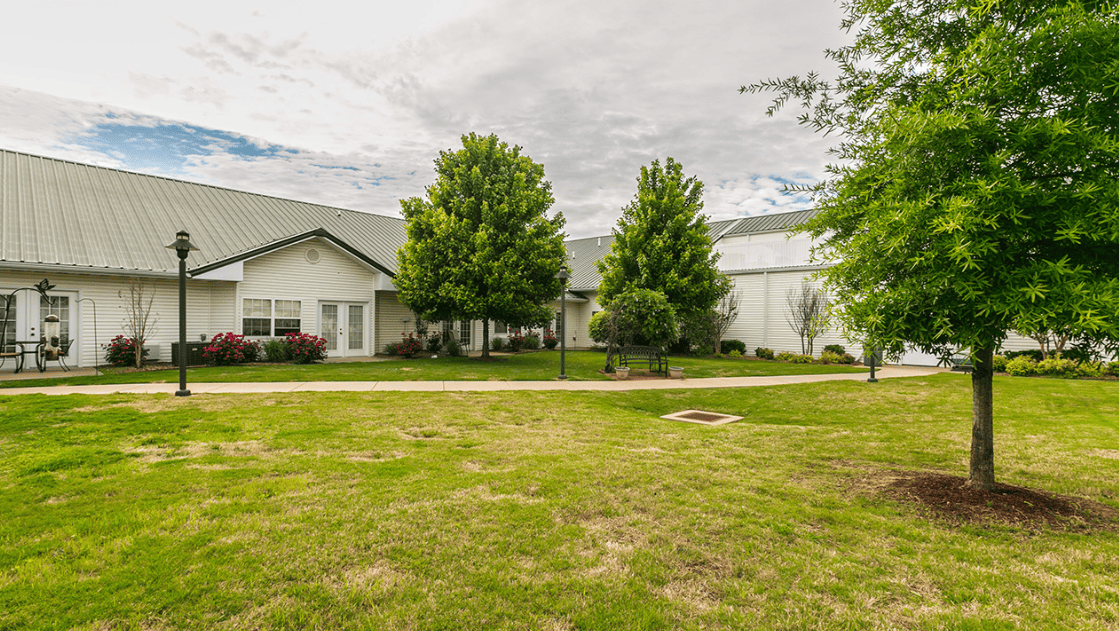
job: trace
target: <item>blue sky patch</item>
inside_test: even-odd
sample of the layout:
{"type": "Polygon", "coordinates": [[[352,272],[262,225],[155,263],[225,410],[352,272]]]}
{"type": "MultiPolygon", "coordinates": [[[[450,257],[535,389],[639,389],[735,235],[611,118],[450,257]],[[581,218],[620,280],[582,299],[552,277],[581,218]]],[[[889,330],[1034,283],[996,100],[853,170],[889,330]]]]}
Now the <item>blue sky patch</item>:
{"type": "Polygon", "coordinates": [[[109,155],[121,161],[131,170],[156,170],[168,174],[183,174],[185,165],[195,156],[225,154],[247,159],[278,156],[282,153],[294,154],[298,151],[271,144],[259,145],[240,135],[181,123],[162,123],[155,125],[144,125],[109,122],[100,124],[83,133],[68,139],[72,143],[109,155]]]}

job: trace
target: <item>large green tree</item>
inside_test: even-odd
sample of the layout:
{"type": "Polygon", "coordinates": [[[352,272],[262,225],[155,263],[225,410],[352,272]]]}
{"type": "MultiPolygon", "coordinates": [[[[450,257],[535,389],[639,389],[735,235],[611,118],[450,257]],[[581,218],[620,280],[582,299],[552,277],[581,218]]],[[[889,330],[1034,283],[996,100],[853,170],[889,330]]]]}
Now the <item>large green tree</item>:
{"type": "Polygon", "coordinates": [[[394,282],[403,303],[425,320],[465,319],[483,321],[482,356],[489,354],[489,321],[496,320],[515,326],[543,325],[552,315],[546,304],[560,294],[560,281],[555,278],[566,256],[561,230],[565,222],[560,212],[549,219],[546,214],[554,201],[543,167],[521,153],[521,147],[504,144],[494,135],[482,137],[473,133],[462,137],[463,149],[441,152],[435,163],[437,181],[427,189],[427,197],[401,200],[408,240],[398,253],[399,270],[394,282]]]}
{"type": "Polygon", "coordinates": [[[716,267],[718,254],[714,253],[702,209],[703,184],[694,176],[685,178],[682,166],[669,157],[663,166],[655,159],[650,166],[641,168],[637,193],[631,203],[624,207],[618,226],[612,231],[615,237],[610,252],[597,263],[602,278],[599,288],[599,301],[606,306],[616,297],[635,289],[647,289],[663,293],[678,315],[684,318],[706,313],[729,291],[729,281],[716,267]]]}
{"type": "Polygon", "coordinates": [[[973,356],[973,426],[969,485],[985,489],[994,487],[992,356],[1011,330],[1068,330],[1114,348],[1119,335],[1119,75],[1119,20],[1114,6],[1105,3],[1032,0],[850,0],[844,26],[855,34],[852,44],[827,53],[839,66],[839,80],[830,84],[813,74],[743,86],[742,91],[776,90],[771,113],[792,98],[807,108],[801,122],[840,136],[829,178],[813,190],[820,212],[809,225],[810,233],[825,240],[817,254],[832,265],[825,274],[846,328],[898,353],[909,343],[929,353],[964,348],[973,356]]]}

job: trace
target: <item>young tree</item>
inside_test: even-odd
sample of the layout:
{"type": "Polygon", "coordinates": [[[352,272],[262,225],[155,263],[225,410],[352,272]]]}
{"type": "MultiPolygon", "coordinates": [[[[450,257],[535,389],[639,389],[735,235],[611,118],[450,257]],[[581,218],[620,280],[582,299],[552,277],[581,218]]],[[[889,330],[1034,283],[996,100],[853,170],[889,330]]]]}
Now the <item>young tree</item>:
{"type": "Polygon", "coordinates": [[[830,323],[829,298],[827,292],[820,289],[805,281],[799,288],[789,288],[786,297],[786,320],[789,325],[801,338],[802,354],[812,355],[814,351],[814,340],[828,329],[830,323]]]}
{"type": "Polygon", "coordinates": [[[636,289],[617,296],[606,310],[595,315],[589,328],[592,338],[600,342],[605,341],[607,345],[606,372],[613,372],[613,360],[620,346],[639,344],[651,346],[664,350],[677,338],[679,327],[675,310],[662,292],[645,289],[636,289]]]}
{"type": "Polygon", "coordinates": [[[124,290],[118,290],[118,297],[122,299],[125,315],[123,324],[126,334],[132,341],[135,352],[135,368],[142,368],[144,361],[144,352],[143,347],[147,340],[155,331],[158,320],[152,313],[155,295],[155,290],[145,280],[138,278],[133,278],[128,281],[127,297],[124,290]]]}
{"type": "Polygon", "coordinates": [[[739,292],[728,291],[719,301],[715,307],[709,311],[709,317],[714,335],[714,352],[721,352],[721,341],[738,317],[741,298],[739,292]]]}
{"type": "Polygon", "coordinates": [[[615,238],[610,252],[597,263],[602,278],[599,288],[599,300],[604,306],[617,296],[635,289],[647,289],[662,292],[681,318],[704,313],[729,291],[730,282],[716,267],[718,255],[712,252],[712,242],[707,233],[706,217],[701,214],[703,184],[694,177],[684,178],[682,166],[669,157],[663,166],[656,160],[648,167],[641,167],[636,197],[624,209],[618,225],[613,231],[615,238]]]}
{"type": "Polygon", "coordinates": [[[1119,16],[1116,5],[1099,2],[1007,0],[851,0],[843,27],[855,31],[854,43],[827,54],[839,64],[840,78],[833,86],[813,74],[743,87],[742,91],[776,90],[771,113],[792,98],[807,108],[801,122],[840,136],[829,178],[814,189],[820,212],[809,224],[810,233],[825,240],[817,255],[834,265],[825,272],[847,330],[862,333],[869,344],[900,352],[906,343],[942,356],[950,348],[969,348],[973,363],[973,426],[969,485],[988,490],[994,486],[992,356],[1010,330],[1064,330],[1115,347],[1119,330],[1119,262],[1119,102],[1115,60],[1119,58],[1119,16]]]}
{"type": "Polygon", "coordinates": [[[483,320],[482,356],[489,357],[489,320],[500,320],[514,327],[541,326],[552,317],[546,303],[559,295],[560,283],[555,277],[566,256],[561,229],[565,222],[560,212],[550,219],[545,215],[554,201],[542,166],[521,154],[521,147],[500,142],[495,135],[483,137],[473,133],[462,136],[462,150],[441,152],[436,164],[437,181],[427,189],[427,198],[401,200],[408,240],[398,253],[399,269],[394,281],[403,303],[425,320],[483,320]]]}

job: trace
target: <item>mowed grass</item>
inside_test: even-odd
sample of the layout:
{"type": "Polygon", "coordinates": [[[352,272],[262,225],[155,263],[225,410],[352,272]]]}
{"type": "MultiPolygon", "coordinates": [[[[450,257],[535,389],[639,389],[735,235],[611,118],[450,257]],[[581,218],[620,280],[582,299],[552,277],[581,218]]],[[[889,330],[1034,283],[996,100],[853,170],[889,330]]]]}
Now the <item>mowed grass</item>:
{"type": "MultiPolygon", "coordinates": [[[[560,353],[554,350],[513,355],[498,355],[486,360],[475,357],[440,357],[433,360],[430,355],[407,360],[393,360],[377,362],[352,362],[305,365],[284,364],[280,365],[251,364],[225,367],[190,367],[187,380],[194,383],[218,382],[365,381],[425,381],[554,380],[560,371],[560,353]]],[[[724,358],[672,357],[669,365],[683,367],[687,378],[819,374],[867,371],[862,367],[804,364],[724,358]]],[[[178,370],[123,372],[109,368],[104,375],[94,376],[5,381],[0,373],[0,387],[33,387],[51,385],[83,385],[127,383],[178,383],[178,370]]],[[[603,352],[573,351],[566,354],[565,371],[570,380],[608,380],[613,378],[598,372],[604,367],[606,356],[603,352]]],[[[638,365],[633,371],[634,376],[648,372],[638,365]]]]}
{"type": "MultiPolygon", "coordinates": [[[[0,397],[0,629],[1114,629],[1119,627],[1119,538],[1114,528],[954,526],[927,517],[916,507],[880,498],[878,487],[891,470],[921,470],[966,475],[970,429],[970,393],[967,377],[945,374],[927,378],[724,390],[609,393],[423,393],[148,396],[0,397]],[[715,427],[661,421],[659,414],[699,408],[746,416],[743,422],[715,427]]],[[[996,382],[996,470],[999,480],[1119,506],[1119,387],[1113,382],[998,378],[996,382]]]]}

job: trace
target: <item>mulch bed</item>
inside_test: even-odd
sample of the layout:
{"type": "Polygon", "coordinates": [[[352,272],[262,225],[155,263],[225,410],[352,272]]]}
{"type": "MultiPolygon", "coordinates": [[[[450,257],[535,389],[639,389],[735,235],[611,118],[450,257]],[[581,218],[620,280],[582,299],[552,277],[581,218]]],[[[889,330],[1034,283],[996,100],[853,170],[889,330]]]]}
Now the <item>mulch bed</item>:
{"type": "Polygon", "coordinates": [[[1064,496],[996,482],[995,490],[989,492],[967,486],[967,478],[935,473],[894,471],[889,474],[894,479],[882,488],[881,493],[887,497],[915,505],[927,514],[954,524],[990,524],[994,523],[1032,528],[1045,526],[1067,530],[1119,530],[1119,510],[1087,499],[1064,496]]]}

